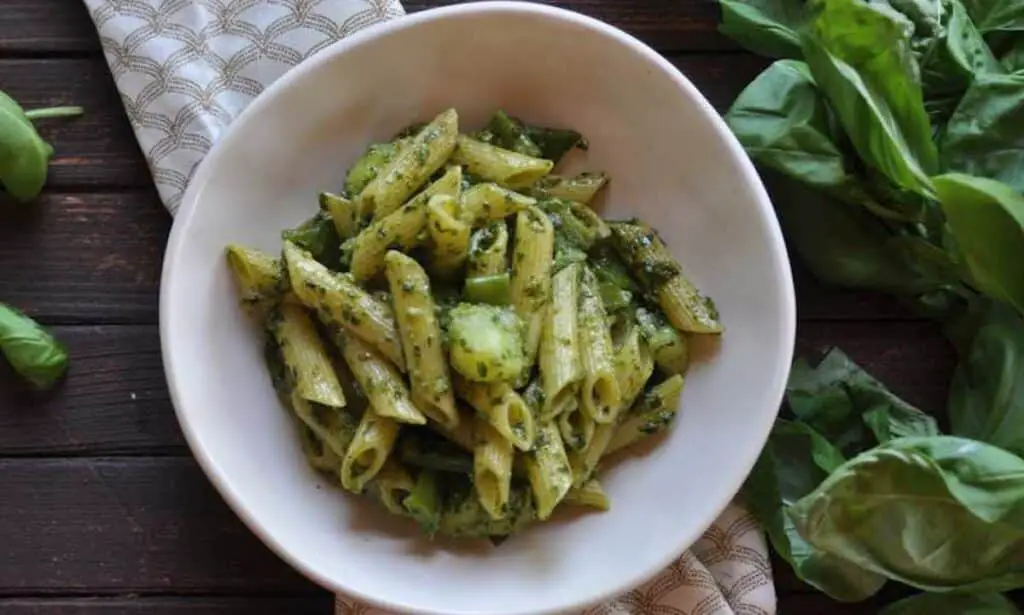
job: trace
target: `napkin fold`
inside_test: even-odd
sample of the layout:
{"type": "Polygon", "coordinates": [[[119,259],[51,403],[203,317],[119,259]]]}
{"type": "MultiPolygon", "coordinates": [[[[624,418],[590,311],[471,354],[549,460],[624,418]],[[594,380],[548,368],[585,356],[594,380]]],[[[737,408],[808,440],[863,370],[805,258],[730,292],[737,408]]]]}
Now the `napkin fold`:
{"type": "MultiPolygon", "coordinates": [[[[373,24],[405,14],[397,0],[85,0],[101,39],[104,52],[136,136],[147,161],[164,205],[173,215],[199,162],[230,124],[262,90],[296,64],[339,39],[373,24]]],[[[733,502],[691,548],[649,583],[604,604],[585,610],[586,615],[775,615],[776,601],[766,543],[755,519],[738,504],[733,502]]],[[[335,614],[365,614],[382,612],[338,595],[335,614]]]]}

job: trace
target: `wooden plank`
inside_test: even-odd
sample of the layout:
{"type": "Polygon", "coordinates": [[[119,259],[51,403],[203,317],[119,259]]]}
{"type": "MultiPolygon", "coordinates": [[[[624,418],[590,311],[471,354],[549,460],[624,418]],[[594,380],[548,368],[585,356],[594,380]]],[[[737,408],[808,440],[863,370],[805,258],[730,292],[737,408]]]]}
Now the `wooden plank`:
{"type": "Polygon", "coordinates": [[[0,599],[0,611],[6,615],[241,615],[328,615],[333,607],[333,597],[326,590],[312,595],[303,594],[285,597],[270,596],[228,597],[137,597],[41,598],[28,598],[0,599]]]}
{"type": "MultiPolygon", "coordinates": [[[[162,453],[186,454],[164,381],[157,326],[105,326],[101,327],[57,327],[55,331],[70,347],[72,361],[68,381],[51,395],[38,400],[16,385],[6,367],[0,371],[0,455],[112,455],[162,453]]],[[[926,323],[810,322],[798,326],[798,353],[810,354],[829,344],[839,346],[893,390],[924,409],[941,415],[945,406],[946,386],[956,357],[934,327],[926,323]]]]}
{"type": "MultiPolygon", "coordinates": [[[[714,0],[693,0],[681,2],[670,0],[549,0],[545,3],[580,12],[605,21],[627,31],[650,45],[663,50],[706,50],[735,48],[731,42],[716,32],[719,10],[714,0]]],[[[0,43],[0,52],[27,54],[40,53],[98,51],[99,45],[91,19],[80,0],[4,0],[4,9],[0,14],[0,30],[6,33],[0,43]]],[[[458,3],[463,0],[412,0],[403,4],[409,12],[458,3]]]]}
{"type": "Polygon", "coordinates": [[[163,373],[157,326],[119,326],[115,327],[56,327],[53,332],[68,346],[71,359],[69,373],[65,382],[49,395],[35,395],[14,378],[8,366],[0,360],[0,455],[79,454],[185,453],[186,449],[169,398],[163,373]]]}
{"type": "Polygon", "coordinates": [[[0,298],[45,322],[53,323],[116,322],[156,322],[159,286],[163,253],[171,220],[154,191],[147,190],[113,194],[58,194],[47,192],[38,201],[6,214],[0,229],[0,258],[4,271],[0,278],[0,298]]]}
{"type": "Polygon", "coordinates": [[[149,186],[151,181],[105,61],[99,57],[89,59],[34,59],[0,60],[0,80],[4,90],[27,109],[61,105],[79,105],[85,107],[85,115],[77,118],[48,120],[38,124],[41,135],[54,146],[55,152],[50,169],[49,187],[149,186]]]}
{"type": "Polygon", "coordinates": [[[0,492],[5,496],[0,511],[0,533],[3,537],[4,558],[0,558],[0,596],[87,590],[94,593],[127,592],[225,593],[230,592],[316,592],[316,587],[273,555],[236,518],[210,486],[193,460],[185,458],[139,458],[125,460],[83,459],[0,459],[0,492]]]}

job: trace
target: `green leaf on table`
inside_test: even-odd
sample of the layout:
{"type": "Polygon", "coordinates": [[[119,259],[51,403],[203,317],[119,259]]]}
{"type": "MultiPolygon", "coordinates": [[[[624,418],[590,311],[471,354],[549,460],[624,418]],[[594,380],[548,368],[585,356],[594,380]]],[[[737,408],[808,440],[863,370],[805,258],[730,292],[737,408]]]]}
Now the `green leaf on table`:
{"type": "Polygon", "coordinates": [[[952,433],[998,446],[1018,455],[1024,454],[1024,322],[1019,314],[1003,304],[985,301],[978,323],[974,324],[973,339],[962,356],[953,376],[950,388],[949,409],[952,433]]]}
{"type": "Polygon", "coordinates": [[[994,299],[1004,301],[1024,314],[1024,198],[1007,185],[992,180],[960,174],[947,174],[934,179],[942,208],[962,253],[972,284],[981,291],[994,299]]]}
{"type": "Polygon", "coordinates": [[[799,578],[836,599],[846,601],[862,600],[876,593],[884,583],[884,578],[864,570],[841,559],[816,550],[801,538],[787,512],[789,506],[811,491],[845,461],[842,454],[823,437],[804,423],[779,419],[774,426],[765,447],[743,488],[744,501],[763,526],[773,547],[779,555],[789,563],[799,578]]]}
{"type": "Polygon", "coordinates": [[[0,303],[0,350],[15,371],[35,388],[43,390],[53,387],[64,375],[68,366],[68,356],[65,347],[46,330],[32,319],[15,308],[0,303]]]}
{"type": "Polygon", "coordinates": [[[804,0],[720,0],[722,15],[719,31],[749,50],[760,55],[777,58],[802,58],[800,36],[799,31],[803,25],[805,18],[804,0]]]}
{"type": "Polygon", "coordinates": [[[846,133],[863,161],[878,170],[898,186],[930,198],[933,192],[929,178],[937,168],[937,156],[910,40],[913,24],[899,13],[885,5],[864,3],[859,0],[819,0],[817,14],[811,22],[804,40],[804,53],[814,79],[829,101],[846,133]]]}
{"type": "Polygon", "coordinates": [[[1000,591],[1024,585],[1024,459],[987,444],[950,435],[919,438],[900,438],[860,454],[836,470],[810,494],[797,501],[789,511],[798,531],[816,548],[881,575],[921,589],[933,591],[1000,591]]]}
{"type": "Polygon", "coordinates": [[[922,593],[899,601],[889,605],[880,611],[878,615],[934,615],[944,613],[954,613],[958,615],[1020,615],[1020,612],[1012,602],[999,593],[985,593],[966,595],[955,595],[935,593],[922,593]]]}
{"type": "Polygon", "coordinates": [[[800,358],[792,366],[787,386],[786,399],[794,416],[812,427],[846,455],[856,454],[879,443],[884,443],[894,438],[910,436],[931,436],[939,433],[936,421],[930,416],[896,396],[838,349],[832,348],[815,368],[800,358]]]}
{"type": "Polygon", "coordinates": [[[988,75],[978,78],[967,91],[947,125],[941,146],[943,166],[948,170],[997,180],[1006,183],[1018,192],[1024,192],[1024,74],[988,75]]]}

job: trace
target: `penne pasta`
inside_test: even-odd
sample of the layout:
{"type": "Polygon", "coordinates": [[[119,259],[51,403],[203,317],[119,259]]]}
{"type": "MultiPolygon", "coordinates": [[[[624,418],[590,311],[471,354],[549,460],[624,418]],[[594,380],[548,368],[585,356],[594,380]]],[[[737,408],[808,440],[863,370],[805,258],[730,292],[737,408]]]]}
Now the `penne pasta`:
{"type": "Polygon", "coordinates": [[[490,182],[477,183],[465,191],[461,197],[459,219],[475,228],[494,221],[499,221],[535,205],[537,201],[532,198],[502,187],[490,182]]]}
{"type": "Polygon", "coordinates": [[[515,447],[523,451],[529,451],[536,435],[536,425],[530,408],[518,393],[506,383],[485,384],[468,381],[459,377],[455,377],[455,392],[479,413],[503,436],[515,447]]]}
{"type": "Polygon", "coordinates": [[[346,335],[342,351],[346,362],[367,398],[371,409],[376,414],[402,423],[421,425],[426,423],[426,418],[419,408],[414,404],[404,380],[396,368],[372,347],[354,335],[346,335]]]}
{"type": "Polygon", "coordinates": [[[361,288],[356,282],[346,275],[333,273],[295,245],[285,242],[284,257],[294,293],[303,304],[314,310],[325,324],[342,327],[372,346],[404,372],[405,366],[398,329],[391,308],[361,288]]]}
{"type": "Polygon", "coordinates": [[[554,231],[550,221],[544,214],[535,208],[531,207],[518,213],[516,219],[516,234],[512,270],[511,297],[513,306],[526,328],[524,348],[527,368],[532,367],[536,360],[545,314],[550,295],[554,247],[554,231]]]}
{"type": "Polygon", "coordinates": [[[572,473],[558,428],[551,422],[541,424],[538,428],[536,439],[532,450],[524,456],[527,472],[533,495],[538,519],[546,520],[572,487],[572,473]]]}
{"type": "Polygon", "coordinates": [[[545,313],[538,359],[544,402],[539,417],[540,421],[550,421],[560,415],[572,402],[578,393],[579,384],[583,376],[580,357],[577,324],[580,276],[581,270],[577,263],[563,269],[552,278],[551,303],[545,313]]]}
{"type": "Polygon", "coordinates": [[[345,395],[334,369],[331,359],[312,321],[302,306],[285,301],[270,317],[267,329],[278,343],[293,393],[310,402],[340,409],[346,405],[345,395]]]}
{"type": "Polygon", "coordinates": [[[355,493],[361,493],[366,485],[381,469],[393,449],[400,429],[400,424],[388,418],[380,416],[373,412],[365,412],[362,417],[351,443],[342,461],[341,472],[341,483],[344,488],[355,493]]]}
{"type": "Polygon", "coordinates": [[[532,185],[551,171],[554,165],[552,161],[522,154],[473,139],[464,135],[459,135],[453,157],[458,164],[464,165],[469,173],[511,189],[524,188],[532,185]]]}
{"type": "Polygon", "coordinates": [[[608,455],[634,444],[665,429],[675,420],[684,382],[681,376],[675,375],[652,388],[633,407],[616,430],[604,453],[608,455]]]}
{"type": "Polygon", "coordinates": [[[427,206],[427,227],[432,245],[431,267],[439,277],[449,278],[459,271],[465,262],[469,250],[471,227],[455,217],[456,200],[446,195],[439,195],[431,198],[427,206]]]}
{"type": "Polygon", "coordinates": [[[511,443],[484,418],[478,416],[475,421],[475,438],[473,470],[474,484],[481,505],[493,519],[499,519],[503,517],[508,502],[511,484],[514,449],[511,443]]]}
{"type": "Polygon", "coordinates": [[[490,224],[473,232],[471,237],[467,265],[466,276],[467,280],[475,278],[499,275],[508,272],[508,255],[509,237],[507,227],[504,221],[498,221],[490,224]]]}
{"type": "Polygon", "coordinates": [[[458,114],[453,108],[441,113],[425,126],[404,146],[399,150],[365,187],[359,195],[360,210],[363,217],[371,217],[376,220],[387,216],[397,209],[438,170],[447,162],[456,146],[456,139],[458,135],[458,114]]]}
{"type": "Polygon", "coordinates": [[[613,422],[620,408],[621,395],[615,373],[612,342],[602,301],[599,293],[597,279],[589,268],[584,267],[581,274],[578,325],[578,334],[581,362],[584,375],[581,387],[581,409],[595,422],[604,424],[613,422]]]}
{"type": "Polygon", "coordinates": [[[413,401],[427,416],[450,430],[457,428],[459,421],[448,367],[443,348],[442,333],[436,317],[429,278],[421,266],[413,259],[397,251],[389,251],[385,258],[387,279],[392,293],[396,318],[402,341],[413,401]]]}
{"type": "Polygon", "coordinates": [[[530,189],[530,194],[538,198],[552,198],[563,199],[586,205],[590,203],[608,181],[608,176],[604,173],[584,173],[573,177],[566,177],[554,175],[549,175],[540,179],[530,189]]]}

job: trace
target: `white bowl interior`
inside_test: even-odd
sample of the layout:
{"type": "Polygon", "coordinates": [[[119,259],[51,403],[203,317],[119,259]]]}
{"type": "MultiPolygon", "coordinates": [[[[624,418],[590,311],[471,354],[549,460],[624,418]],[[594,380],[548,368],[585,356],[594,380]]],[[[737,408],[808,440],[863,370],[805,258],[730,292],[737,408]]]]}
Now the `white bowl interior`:
{"type": "Polygon", "coordinates": [[[652,52],[616,30],[577,15],[538,6],[495,3],[462,6],[408,17],[340,43],[286,76],[248,110],[200,168],[181,209],[167,253],[161,311],[165,363],[178,415],[195,453],[216,486],[250,527],[291,563],[322,584],[392,609],[442,613],[538,613],[580,607],[643,581],[694,541],[730,499],[751,467],[775,415],[792,352],[794,311],[788,262],[768,200],[740,149],[699,93],[652,52]],[[592,148],[572,161],[574,169],[606,170],[613,176],[601,209],[606,216],[639,216],[657,228],[694,281],[715,299],[728,330],[712,360],[694,366],[687,380],[680,418],[668,437],[644,455],[621,462],[601,478],[613,501],[611,511],[533,527],[497,548],[421,541],[411,526],[324,483],[305,465],[293,426],[275,398],[262,363],[260,341],[239,310],[222,249],[232,241],[277,252],[280,232],[315,212],[317,191],[338,189],[347,168],[370,141],[385,139],[413,120],[427,119],[446,107],[457,107],[464,129],[479,127],[497,107],[545,125],[574,127],[588,136],[592,148]]]}

